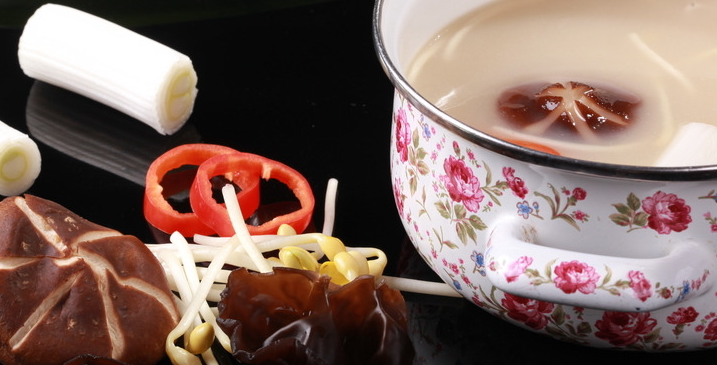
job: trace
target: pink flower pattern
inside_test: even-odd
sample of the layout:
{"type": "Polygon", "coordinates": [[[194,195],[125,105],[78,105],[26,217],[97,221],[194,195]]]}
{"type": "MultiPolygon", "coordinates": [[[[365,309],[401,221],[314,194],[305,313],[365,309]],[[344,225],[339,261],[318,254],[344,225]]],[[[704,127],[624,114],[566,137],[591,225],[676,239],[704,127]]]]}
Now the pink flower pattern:
{"type": "Polygon", "coordinates": [[[660,234],[669,234],[673,231],[680,232],[686,229],[692,220],[690,214],[691,210],[690,206],[686,204],[684,199],[679,198],[675,194],[658,191],[651,197],[645,198],[642,202],[643,210],[649,215],[648,222],[648,226],[660,234]]]}
{"type": "Polygon", "coordinates": [[[524,182],[520,177],[514,177],[515,169],[508,167],[503,167],[502,172],[511,191],[519,198],[524,199],[528,191],[527,187],[526,187],[524,182]]]}
{"type": "Polygon", "coordinates": [[[556,276],[554,280],[556,286],[564,292],[568,294],[574,293],[578,291],[585,294],[593,293],[597,286],[596,284],[600,277],[594,268],[584,263],[575,260],[567,262],[563,262],[555,267],[554,272],[556,276]]]}
{"type": "Polygon", "coordinates": [[[576,220],[581,221],[583,221],[587,218],[587,214],[584,212],[580,210],[576,210],[573,214],[573,216],[576,220]]]}
{"type": "Polygon", "coordinates": [[[518,277],[524,273],[526,269],[533,261],[533,259],[527,256],[522,256],[517,260],[509,265],[504,274],[508,283],[515,281],[518,277]]]}
{"type": "Polygon", "coordinates": [[[439,177],[444,184],[452,200],[458,203],[463,203],[467,210],[473,212],[477,212],[484,197],[479,179],[475,176],[470,168],[466,165],[464,161],[451,156],[444,161],[443,167],[446,174],[439,177]]]}
{"type": "Polygon", "coordinates": [[[519,322],[523,323],[527,326],[534,329],[541,329],[547,326],[549,319],[548,314],[552,312],[555,306],[553,303],[525,298],[506,293],[501,303],[507,311],[507,315],[519,322]]]}
{"type": "Polygon", "coordinates": [[[406,162],[408,159],[408,147],[410,143],[411,139],[411,134],[407,119],[406,118],[406,110],[402,108],[398,110],[398,111],[395,117],[396,128],[395,129],[395,138],[396,148],[402,162],[406,162]]]}
{"type": "Polygon", "coordinates": [[[630,288],[634,291],[636,298],[644,302],[653,295],[651,283],[647,280],[642,272],[632,270],[628,272],[628,277],[630,281],[630,288]]]}

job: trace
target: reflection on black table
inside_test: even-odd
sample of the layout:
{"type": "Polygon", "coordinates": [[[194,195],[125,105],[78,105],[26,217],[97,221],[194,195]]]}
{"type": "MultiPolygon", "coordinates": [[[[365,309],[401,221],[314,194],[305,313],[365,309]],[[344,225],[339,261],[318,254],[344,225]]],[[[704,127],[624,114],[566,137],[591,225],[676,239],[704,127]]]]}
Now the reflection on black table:
{"type": "MultiPolygon", "coordinates": [[[[129,171],[131,165],[143,170],[151,156],[183,139],[220,144],[277,159],[305,174],[317,195],[317,207],[323,207],[323,193],[330,177],[340,180],[334,234],[348,245],[380,247],[389,256],[388,274],[437,280],[406,239],[394,205],[388,169],[389,138],[393,88],[378,64],[372,44],[371,23],[373,4],[371,0],[333,0],[269,11],[234,14],[208,19],[205,13],[175,21],[162,18],[154,26],[150,15],[127,25],[191,57],[199,77],[199,92],[193,115],[179,135],[165,138],[151,133],[151,129],[106,110],[102,111],[24,76],[17,63],[17,43],[21,30],[17,23],[0,28],[0,74],[4,87],[0,89],[0,120],[36,138],[43,157],[42,173],[29,193],[57,202],[88,219],[152,243],[159,241],[142,216],[143,171],[129,171]],[[107,160],[95,157],[113,150],[118,164],[108,169],[107,160]],[[90,144],[104,139],[105,144],[90,144]]],[[[641,363],[658,360],[699,363],[714,359],[715,351],[669,354],[626,353],[581,347],[545,338],[506,323],[481,310],[467,300],[406,294],[410,317],[409,328],[417,351],[416,364],[454,364],[641,363]]],[[[86,10],[103,6],[98,2],[87,1],[86,10]]],[[[323,221],[323,211],[317,209],[315,222],[323,221]]],[[[7,15],[9,10],[0,3],[0,14],[7,15]]]]}

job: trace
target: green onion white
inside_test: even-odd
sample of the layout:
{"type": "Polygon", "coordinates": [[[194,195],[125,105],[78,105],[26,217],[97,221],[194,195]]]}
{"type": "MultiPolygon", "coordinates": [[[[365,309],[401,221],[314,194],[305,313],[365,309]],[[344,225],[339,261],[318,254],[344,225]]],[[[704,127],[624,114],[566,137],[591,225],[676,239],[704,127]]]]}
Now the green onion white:
{"type": "Polygon", "coordinates": [[[162,134],[172,134],[183,126],[192,112],[197,92],[197,76],[189,57],[162,44],[102,18],[65,6],[45,3],[28,20],[19,41],[18,56],[21,68],[28,76],[72,91],[107,105],[147,124],[162,134]]]}
{"type": "Polygon", "coordinates": [[[38,148],[35,142],[27,135],[0,121],[0,195],[7,196],[12,196],[22,194],[31,187],[41,171],[41,156],[38,148]]]}

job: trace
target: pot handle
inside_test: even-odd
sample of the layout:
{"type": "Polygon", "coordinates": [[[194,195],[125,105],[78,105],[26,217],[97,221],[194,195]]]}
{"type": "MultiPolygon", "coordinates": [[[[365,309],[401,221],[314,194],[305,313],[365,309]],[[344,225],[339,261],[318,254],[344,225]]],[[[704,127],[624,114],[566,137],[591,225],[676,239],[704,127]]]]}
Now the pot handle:
{"type": "Polygon", "coordinates": [[[498,223],[490,235],[485,254],[487,265],[486,276],[493,285],[504,292],[526,298],[581,307],[628,312],[656,310],[700,295],[711,290],[714,281],[712,273],[716,260],[716,254],[705,245],[691,240],[676,242],[662,256],[647,258],[636,258],[609,256],[565,250],[534,244],[535,232],[533,227],[522,222],[512,220],[498,223]]]}

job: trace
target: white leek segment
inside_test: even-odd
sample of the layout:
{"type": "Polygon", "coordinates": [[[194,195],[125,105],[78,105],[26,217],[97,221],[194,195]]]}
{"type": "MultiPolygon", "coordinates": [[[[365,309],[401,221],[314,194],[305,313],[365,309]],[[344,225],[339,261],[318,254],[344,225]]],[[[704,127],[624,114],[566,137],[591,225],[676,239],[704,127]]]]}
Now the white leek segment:
{"type": "Polygon", "coordinates": [[[33,78],[67,89],[109,106],[147,124],[162,134],[172,134],[182,127],[192,113],[197,92],[197,76],[189,57],[153,40],[101,18],[69,7],[53,4],[46,4],[37,9],[27,22],[20,38],[18,52],[19,63],[25,74],[33,78]]]}
{"type": "Polygon", "coordinates": [[[654,164],[655,166],[664,167],[689,166],[714,165],[717,164],[717,126],[703,123],[689,123],[680,128],[670,143],[654,164]]]}
{"type": "Polygon", "coordinates": [[[38,148],[35,142],[27,135],[1,122],[0,123],[0,195],[7,196],[12,196],[21,194],[31,187],[41,170],[41,156],[38,148]]]}

